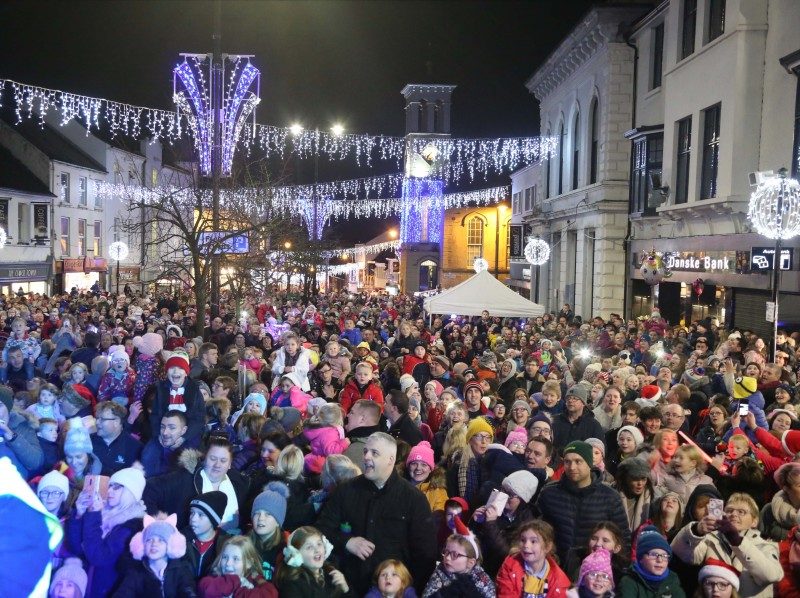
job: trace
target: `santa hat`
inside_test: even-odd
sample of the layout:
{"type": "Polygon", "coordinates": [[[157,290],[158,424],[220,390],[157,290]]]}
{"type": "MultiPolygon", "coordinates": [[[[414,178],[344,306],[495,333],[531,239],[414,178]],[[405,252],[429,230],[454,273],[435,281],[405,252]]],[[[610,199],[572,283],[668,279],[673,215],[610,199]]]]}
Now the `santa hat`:
{"type": "Polygon", "coordinates": [[[172,325],[167,326],[166,331],[167,336],[169,336],[170,331],[174,331],[177,337],[182,337],[183,335],[181,329],[176,325],[172,324],[172,325]]]}
{"type": "Polygon", "coordinates": [[[794,430],[786,430],[781,439],[781,443],[785,452],[793,457],[795,455],[800,451],[800,431],[794,430]]]}
{"type": "Polygon", "coordinates": [[[475,558],[480,558],[481,554],[474,534],[468,529],[459,516],[455,516],[454,519],[455,525],[454,534],[465,538],[473,548],[475,554],[475,558]]]}
{"type": "Polygon", "coordinates": [[[740,575],[739,571],[729,564],[717,559],[710,558],[705,561],[705,565],[701,569],[699,575],[699,581],[702,583],[706,578],[713,577],[721,578],[730,583],[738,593],[740,586],[740,575]]]}
{"type": "Polygon", "coordinates": [[[643,399],[646,399],[654,402],[658,402],[662,396],[662,392],[658,386],[654,385],[645,385],[641,390],[641,395],[643,399]]]}
{"type": "Polygon", "coordinates": [[[176,350],[170,357],[167,361],[165,365],[165,371],[169,371],[170,368],[174,367],[178,367],[184,370],[188,377],[191,368],[187,353],[177,352],[176,350]]]}

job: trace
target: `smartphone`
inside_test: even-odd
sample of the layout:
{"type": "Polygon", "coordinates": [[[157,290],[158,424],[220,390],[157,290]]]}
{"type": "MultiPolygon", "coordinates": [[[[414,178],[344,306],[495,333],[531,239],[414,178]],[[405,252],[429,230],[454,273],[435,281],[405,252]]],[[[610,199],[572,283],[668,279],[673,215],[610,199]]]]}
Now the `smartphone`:
{"type": "Polygon", "coordinates": [[[740,416],[742,417],[746,417],[749,413],[749,403],[744,402],[740,402],[739,405],[738,411],[740,416]]]}
{"type": "Polygon", "coordinates": [[[708,514],[712,517],[717,520],[722,520],[724,512],[723,509],[724,502],[722,499],[714,498],[710,498],[708,505],[708,514]]]}
{"type": "Polygon", "coordinates": [[[108,494],[109,477],[100,475],[87,475],[85,478],[83,492],[89,494],[97,494],[104,502],[107,498],[108,494]]]}

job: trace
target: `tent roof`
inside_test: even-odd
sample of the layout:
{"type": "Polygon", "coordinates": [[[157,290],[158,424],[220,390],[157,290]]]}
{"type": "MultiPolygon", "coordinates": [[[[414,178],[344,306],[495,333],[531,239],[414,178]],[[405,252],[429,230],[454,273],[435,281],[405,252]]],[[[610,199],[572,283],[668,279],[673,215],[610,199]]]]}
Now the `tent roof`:
{"type": "Polygon", "coordinates": [[[545,311],[544,307],[525,299],[495,278],[487,269],[476,274],[460,284],[437,295],[425,299],[424,308],[428,313],[445,314],[455,313],[461,315],[473,316],[480,315],[483,310],[487,310],[493,315],[504,317],[535,317],[542,316],[545,311]]]}

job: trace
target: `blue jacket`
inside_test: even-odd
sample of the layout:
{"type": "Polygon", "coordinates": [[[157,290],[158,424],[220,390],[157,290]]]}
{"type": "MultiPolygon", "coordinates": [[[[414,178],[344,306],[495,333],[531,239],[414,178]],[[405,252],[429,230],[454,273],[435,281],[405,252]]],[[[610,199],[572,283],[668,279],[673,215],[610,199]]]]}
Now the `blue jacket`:
{"type": "Polygon", "coordinates": [[[363,341],[362,340],[360,329],[355,328],[352,330],[345,330],[339,337],[339,339],[347,339],[353,348],[354,348],[363,341]]]}

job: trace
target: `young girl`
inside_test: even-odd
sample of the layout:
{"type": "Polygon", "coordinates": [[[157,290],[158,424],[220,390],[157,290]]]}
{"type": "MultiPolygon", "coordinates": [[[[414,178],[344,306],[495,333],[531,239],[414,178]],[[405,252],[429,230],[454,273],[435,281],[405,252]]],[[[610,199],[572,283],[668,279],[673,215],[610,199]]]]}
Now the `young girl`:
{"type": "Polygon", "coordinates": [[[617,448],[612,450],[607,460],[607,470],[610,474],[615,475],[619,464],[626,460],[636,456],[638,447],[644,442],[644,437],[641,431],[637,427],[628,425],[618,429],[617,434],[617,448]]]}
{"type": "Polygon", "coordinates": [[[655,434],[653,442],[655,450],[653,453],[653,459],[651,463],[651,478],[654,482],[662,480],[667,474],[669,470],[671,461],[677,450],[679,443],[677,433],[670,429],[662,428],[655,434]]]}
{"type": "MultiPolygon", "coordinates": [[[[423,592],[422,598],[446,598],[450,597],[487,598],[495,598],[496,594],[494,583],[480,565],[480,551],[476,539],[463,523],[459,517],[454,517],[455,533],[447,539],[442,556],[442,561],[436,567],[423,592]]],[[[521,596],[520,592],[514,596],[521,596]]]]}
{"type": "Polygon", "coordinates": [[[343,574],[331,566],[327,561],[333,547],[319,530],[310,526],[302,526],[292,533],[283,552],[283,561],[279,564],[276,578],[281,598],[317,597],[336,598],[345,596],[355,598],[356,594],[349,586],[343,574]]]}
{"type": "Polygon", "coordinates": [[[304,418],[306,415],[307,405],[311,397],[302,390],[301,381],[294,372],[282,376],[271,397],[269,407],[293,407],[299,410],[304,418]]]}
{"type": "Polygon", "coordinates": [[[392,559],[381,562],[376,569],[374,582],[375,584],[365,596],[365,598],[417,598],[417,594],[413,586],[413,581],[409,571],[402,562],[392,559]]]}
{"type": "Polygon", "coordinates": [[[297,334],[291,331],[286,333],[283,338],[283,347],[276,352],[272,368],[272,372],[274,376],[273,389],[279,385],[287,374],[294,374],[295,382],[303,391],[310,392],[310,383],[308,379],[308,373],[311,369],[310,354],[309,350],[301,347],[300,340],[297,334]]]}
{"type": "Polygon", "coordinates": [[[253,372],[258,376],[259,375],[264,364],[263,358],[261,357],[262,353],[259,349],[252,347],[246,347],[244,350],[244,354],[242,362],[245,368],[253,372]]]}
{"type": "Polygon", "coordinates": [[[552,597],[563,596],[570,586],[569,578],[560,568],[551,555],[555,552],[554,531],[550,524],[541,520],[534,520],[521,526],[517,549],[505,559],[497,576],[497,598],[519,598],[525,595],[552,597]]]}
{"type": "Polygon", "coordinates": [[[653,504],[652,513],[652,524],[671,542],[682,527],[683,513],[685,503],[677,493],[673,492],[668,492],[656,500],[653,504]]]}
{"type": "Polygon", "coordinates": [[[252,529],[248,536],[251,540],[259,556],[263,575],[267,581],[272,581],[282,550],[285,545],[285,538],[282,529],[285,520],[289,490],[287,486],[280,482],[274,481],[267,484],[263,492],[255,498],[251,513],[252,529]]]}
{"type": "Polygon", "coordinates": [[[327,403],[320,408],[319,413],[304,422],[303,436],[310,441],[311,452],[305,456],[305,474],[320,474],[325,458],[329,455],[342,453],[349,447],[350,441],[344,435],[342,408],[337,403],[327,403]]]}
{"type": "Polygon", "coordinates": [[[144,529],[133,537],[130,543],[130,550],[135,560],[125,573],[119,586],[114,593],[114,597],[137,598],[141,596],[161,596],[165,598],[193,598],[195,594],[195,583],[191,568],[182,558],[186,553],[186,538],[176,529],[177,517],[174,513],[166,518],[155,519],[145,514],[144,529]]]}
{"type": "Polygon", "coordinates": [[[251,541],[247,536],[232,536],[225,544],[222,553],[217,556],[211,568],[211,575],[201,579],[198,585],[198,595],[204,598],[221,598],[234,595],[238,598],[278,598],[278,592],[274,585],[263,577],[259,556],[251,541]]]}
{"type": "Polygon", "coordinates": [[[101,380],[98,392],[98,401],[105,401],[113,400],[125,407],[129,406],[133,400],[136,375],[134,371],[130,366],[130,358],[121,346],[110,348],[109,355],[110,367],[101,380]]]}
{"type": "Polygon", "coordinates": [[[237,421],[235,429],[237,437],[240,443],[238,446],[232,462],[232,468],[238,471],[243,472],[260,461],[260,455],[259,438],[260,432],[266,420],[262,415],[255,413],[244,413],[237,421]]]}
{"type": "Polygon", "coordinates": [[[45,383],[39,391],[39,395],[38,402],[31,405],[27,408],[27,411],[33,413],[36,418],[40,420],[43,418],[55,419],[60,425],[66,419],[61,413],[60,408],[57,402],[60,394],[56,386],[52,384],[45,383]]]}
{"type": "Polygon", "coordinates": [[[420,388],[424,388],[425,384],[431,379],[430,364],[430,357],[427,353],[427,344],[421,339],[415,342],[413,346],[413,352],[403,357],[401,374],[411,374],[420,388]]]}
{"type": "MultiPolygon", "coordinates": [[[[587,547],[576,550],[575,563],[582,562],[591,553],[601,549],[608,551],[611,556],[611,564],[615,585],[619,583],[623,573],[630,563],[628,558],[622,550],[623,546],[623,534],[620,528],[612,521],[601,521],[594,526],[587,547]]],[[[580,576],[580,567],[576,566],[574,570],[570,572],[570,578],[577,582],[580,576]]]]}
{"type": "Polygon", "coordinates": [[[347,377],[351,371],[351,367],[350,360],[345,356],[340,354],[341,350],[341,346],[338,341],[332,340],[325,345],[325,353],[322,359],[330,365],[333,379],[338,380],[340,385],[344,385],[347,377]]]}
{"type": "Polygon", "coordinates": [[[579,577],[576,587],[567,592],[567,598],[604,598],[613,597],[613,591],[615,584],[611,563],[611,554],[606,550],[601,548],[589,554],[583,561],[580,568],[579,577]]]}
{"type": "Polygon", "coordinates": [[[623,577],[619,585],[619,595],[624,597],[631,596],[646,598],[658,598],[668,596],[675,598],[687,598],[677,575],[669,569],[669,562],[672,557],[672,549],[669,543],[654,526],[645,526],[640,533],[636,542],[636,561],[630,569],[623,577]]]}
{"type": "Polygon", "coordinates": [[[678,448],[674,455],[666,472],[653,481],[660,493],[671,492],[676,493],[684,503],[688,501],[689,497],[697,486],[701,484],[713,484],[712,479],[704,473],[706,463],[703,459],[699,449],[691,445],[683,445],[678,448]]]}
{"type": "Polygon", "coordinates": [[[71,365],[69,369],[62,376],[63,385],[62,390],[68,386],[74,384],[84,384],[86,378],[89,374],[88,368],[82,363],[78,362],[71,365]]]}
{"type": "Polygon", "coordinates": [[[72,558],[65,560],[65,564],[54,573],[48,595],[48,598],[83,598],[85,594],[88,583],[88,578],[86,573],[82,568],[80,559],[72,558]]]}

